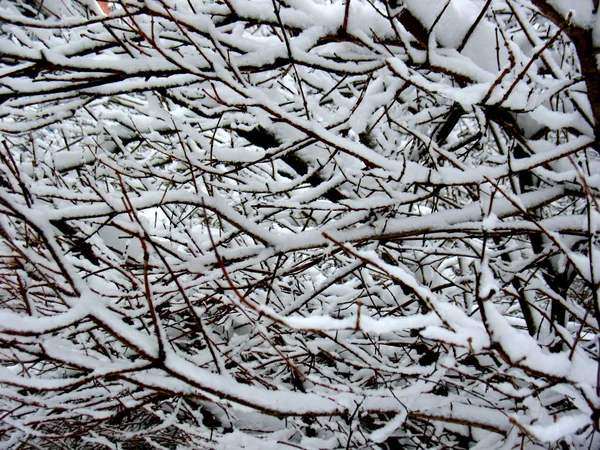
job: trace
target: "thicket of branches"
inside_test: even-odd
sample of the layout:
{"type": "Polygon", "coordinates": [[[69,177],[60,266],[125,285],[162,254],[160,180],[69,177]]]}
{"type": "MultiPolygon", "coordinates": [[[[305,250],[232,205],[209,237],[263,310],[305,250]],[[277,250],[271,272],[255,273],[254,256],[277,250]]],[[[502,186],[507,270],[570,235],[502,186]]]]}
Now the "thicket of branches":
{"type": "Polygon", "coordinates": [[[600,95],[598,1],[524,0],[221,0],[118,0],[106,16],[94,2],[4,0],[0,8],[0,448],[180,448],[420,448],[537,449],[597,448],[599,420],[600,210],[600,95]]]}

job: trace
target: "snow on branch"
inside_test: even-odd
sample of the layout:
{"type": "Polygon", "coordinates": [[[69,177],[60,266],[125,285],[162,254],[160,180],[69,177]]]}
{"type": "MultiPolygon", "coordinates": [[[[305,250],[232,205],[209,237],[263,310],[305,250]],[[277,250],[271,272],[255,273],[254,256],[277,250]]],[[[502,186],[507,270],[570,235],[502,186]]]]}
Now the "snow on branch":
{"type": "Polygon", "coordinates": [[[600,443],[599,329],[600,317],[600,143],[600,82],[596,1],[489,0],[220,0],[16,1],[0,3],[0,428],[1,448],[250,448],[527,448],[596,448],[600,443]]]}

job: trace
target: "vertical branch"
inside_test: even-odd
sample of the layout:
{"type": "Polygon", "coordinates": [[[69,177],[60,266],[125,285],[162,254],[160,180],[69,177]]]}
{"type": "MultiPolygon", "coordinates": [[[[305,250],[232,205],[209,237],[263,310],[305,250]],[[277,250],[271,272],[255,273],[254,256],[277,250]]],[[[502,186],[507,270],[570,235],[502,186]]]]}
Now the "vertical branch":
{"type": "Polygon", "coordinates": [[[276,0],[272,0],[272,2],[275,14],[280,27],[281,31],[288,53],[296,78],[298,84],[298,88],[303,102],[305,113],[307,120],[310,120],[310,115],[307,101],[302,84],[302,80],[300,77],[295,64],[291,44],[288,37],[283,23],[280,14],[279,8],[277,5],[276,0]]]}
{"type": "Polygon", "coordinates": [[[478,16],[467,32],[457,50],[460,54],[468,42],[471,36],[484,16],[491,3],[492,0],[487,0],[485,4],[482,8],[478,16]]]}
{"type": "Polygon", "coordinates": [[[345,34],[347,32],[347,28],[348,24],[350,9],[351,0],[346,0],[345,5],[344,17],[343,21],[342,30],[345,34]]]}

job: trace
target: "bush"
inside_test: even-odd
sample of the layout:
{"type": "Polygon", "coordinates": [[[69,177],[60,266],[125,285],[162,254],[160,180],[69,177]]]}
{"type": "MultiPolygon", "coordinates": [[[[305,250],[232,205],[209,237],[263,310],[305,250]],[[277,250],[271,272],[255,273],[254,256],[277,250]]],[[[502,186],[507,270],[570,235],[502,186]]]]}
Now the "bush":
{"type": "Polygon", "coordinates": [[[120,0],[109,5],[86,1],[0,2],[0,134],[0,412],[1,448],[161,449],[234,448],[420,448],[597,448],[600,412],[597,332],[600,320],[600,158],[600,73],[597,61],[597,1],[505,0],[401,0],[283,0],[120,0]]]}

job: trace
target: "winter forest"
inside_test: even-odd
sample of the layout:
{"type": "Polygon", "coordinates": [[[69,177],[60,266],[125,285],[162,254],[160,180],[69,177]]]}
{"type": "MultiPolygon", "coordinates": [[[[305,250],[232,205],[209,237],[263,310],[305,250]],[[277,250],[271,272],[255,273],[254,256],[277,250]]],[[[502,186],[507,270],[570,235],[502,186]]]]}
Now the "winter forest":
{"type": "Polygon", "coordinates": [[[51,0],[1,0],[0,5],[0,449],[480,449],[600,449],[600,1],[596,0],[51,0]]]}

